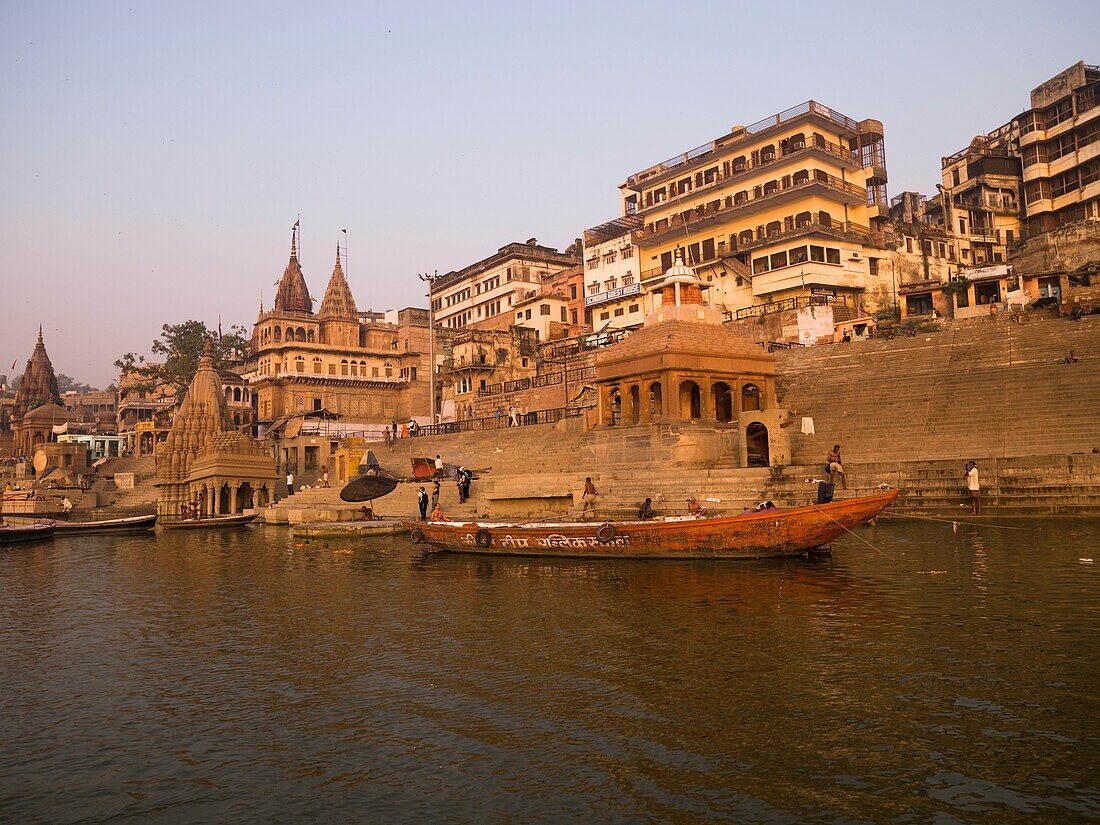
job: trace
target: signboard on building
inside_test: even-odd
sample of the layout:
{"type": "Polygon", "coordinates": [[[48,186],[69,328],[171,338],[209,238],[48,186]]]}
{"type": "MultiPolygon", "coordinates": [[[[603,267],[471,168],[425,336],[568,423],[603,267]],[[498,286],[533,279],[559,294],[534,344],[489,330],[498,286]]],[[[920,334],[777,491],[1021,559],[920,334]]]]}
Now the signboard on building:
{"type": "Polygon", "coordinates": [[[585,301],[585,306],[589,307],[615,300],[639,294],[641,288],[641,284],[635,283],[604,292],[586,296],[585,301]]]}

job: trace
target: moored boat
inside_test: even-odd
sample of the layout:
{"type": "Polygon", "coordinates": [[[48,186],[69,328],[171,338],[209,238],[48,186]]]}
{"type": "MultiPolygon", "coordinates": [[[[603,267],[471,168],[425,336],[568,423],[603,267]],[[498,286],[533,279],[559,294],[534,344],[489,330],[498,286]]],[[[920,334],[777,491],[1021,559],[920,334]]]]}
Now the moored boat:
{"type": "Polygon", "coordinates": [[[74,534],[117,532],[139,532],[152,530],[157,522],[157,514],[147,514],[145,515],[88,521],[57,521],[54,525],[56,533],[61,535],[74,534]]]}
{"type": "Polygon", "coordinates": [[[158,519],[157,526],[167,529],[207,529],[228,528],[245,526],[256,518],[256,513],[252,514],[210,517],[195,519],[158,519]]]}
{"type": "Polygon", "coordinates": [[[823,504],[747,512],[736,516],[711,518],[687,516],[639,521],[505,523],[471,522],[404,522],[414,543],[424,542],[443,551],[505,555],[672,559],[683,558],[751,559],[803,555],[832,541],[849,530],[872,519],[895,501],[900,493],[896,489],[873,495],[823,504]]]}
{"type": "Polygon", "coordinates": [[[13,543],[21,543],[48,539],[54,536],[54,527],[52,523],[19,525],[7,524],[0,524],[0,546],[13,543]]]}

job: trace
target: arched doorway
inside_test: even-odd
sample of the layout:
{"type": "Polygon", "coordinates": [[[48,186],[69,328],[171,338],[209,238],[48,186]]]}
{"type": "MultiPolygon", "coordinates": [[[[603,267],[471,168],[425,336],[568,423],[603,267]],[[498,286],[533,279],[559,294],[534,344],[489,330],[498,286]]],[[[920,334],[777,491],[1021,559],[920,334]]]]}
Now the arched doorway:
{"type": "Polygon", "coordinates": [[[653,418],[663,415],[662,386],[660,382],[653,382],[649,388],[650,413],[653,418]]]}
{"type": "Polygon", "coordinates": [[[622,399],[620,390],[616,388],[611,391],[610,399],[611,409],[611,426],[617,426],[620,424],[622,415],[622,399]]]}
{"type": "Polygon", "coordinates": [[[770,461],[768,431],[764,424],[757,422],[751,422],[746,429],[747,463],[748,467],[770,467],[770,461]]]}
{"type": "Polygon", "coordinates": [[[701,416],[701,397],[699,385],[693,381],[685,381],[681,383],[679,392],[680,400],[680,413],[682,418],[690,420],[698,420],[701,416]]]}
{"type": "Polygon", "coordinates": [[[713,385],[713,400],[716,420],[721,423],[730,423],[733,419],[733,402],[731,389],[729,385],[723,382],[718,382],[713,385]]]}
{"type": "Polygon", "coordinates": [[[143,432],[140,437],[140,444],[139,451],[140,455],[149,455],[153,453],[154,437],[152,432],[143,432]]]}
{"type": "Polygon", "coordinates": [[[632,423],[637,424],[640,420],[640,389],[638,385],[632,385],[629,392],[630,402],[630,419],[632,423]]]}
{"type": "Polygon", "coordinates": [[[224,483],[219,491],[218,502],[218,514],[229,514],[231,510],[230,488],[228,483],[224,483]]]}

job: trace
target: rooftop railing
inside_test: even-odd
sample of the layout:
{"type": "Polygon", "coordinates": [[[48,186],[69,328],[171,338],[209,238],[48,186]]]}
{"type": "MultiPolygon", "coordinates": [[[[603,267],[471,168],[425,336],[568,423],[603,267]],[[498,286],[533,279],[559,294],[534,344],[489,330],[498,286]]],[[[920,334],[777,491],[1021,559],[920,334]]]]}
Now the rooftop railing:
{"type": "MultiPolygon", "coordinates": [[[[494,415],[420,427],[417,433],[418,437],[453,434],[463,432],[503,429],[509,426],[509,415],[494,415]]],[[[584,414],[585,407],[563,407],[528,412],[518,416],[521,425],[528,426],[543,424],[552,424],[570,418],[577,418],[584,414]]]]}
{"type": "MultiPolygon", "coordinates": [[[[815,101],[810,100],[761,120],[745,128],[745,133],[749,135],[756,134],[809,113],[820,115],[846,128],[854,131],[858,129],[858,122],[815,101]]],[[[711,141],[646,169],[627,178],[627,183],[633,185],[645,177],[650,177],[682,166],[725,146],[718,146],[718,141],[711,141]]]]}

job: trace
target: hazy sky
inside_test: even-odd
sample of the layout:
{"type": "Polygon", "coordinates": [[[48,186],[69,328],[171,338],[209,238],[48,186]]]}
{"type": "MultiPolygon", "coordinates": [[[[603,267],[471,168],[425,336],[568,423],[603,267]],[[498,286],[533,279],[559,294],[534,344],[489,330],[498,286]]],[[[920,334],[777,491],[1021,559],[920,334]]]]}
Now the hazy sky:
{"type": "Polygon", "coordinates": [[[1080,59],[1100,64],[1100,3],[580,3],[53,3],[8,1],[0,7],[0,374],[22,371],[41,321],[55,369],[101,387],[114,378],[113,360],[126,350],[146,351],[164,322],[251,323],[286,264],[291,224],[302,213],[302,262],[311,291],[319,301],[331,269],[341,228],[350,232],[349,282],[361,309],[425,304],[417,271],[455,269],[529,236],[563,249],[585,228],[618,215],[617,185],[630,173],[812,97],[856,119],[874,117],[884,121],[891,195],[906,189],[932,190],[941,158],[1025,109],[1030,89],[1080,59]]]}

